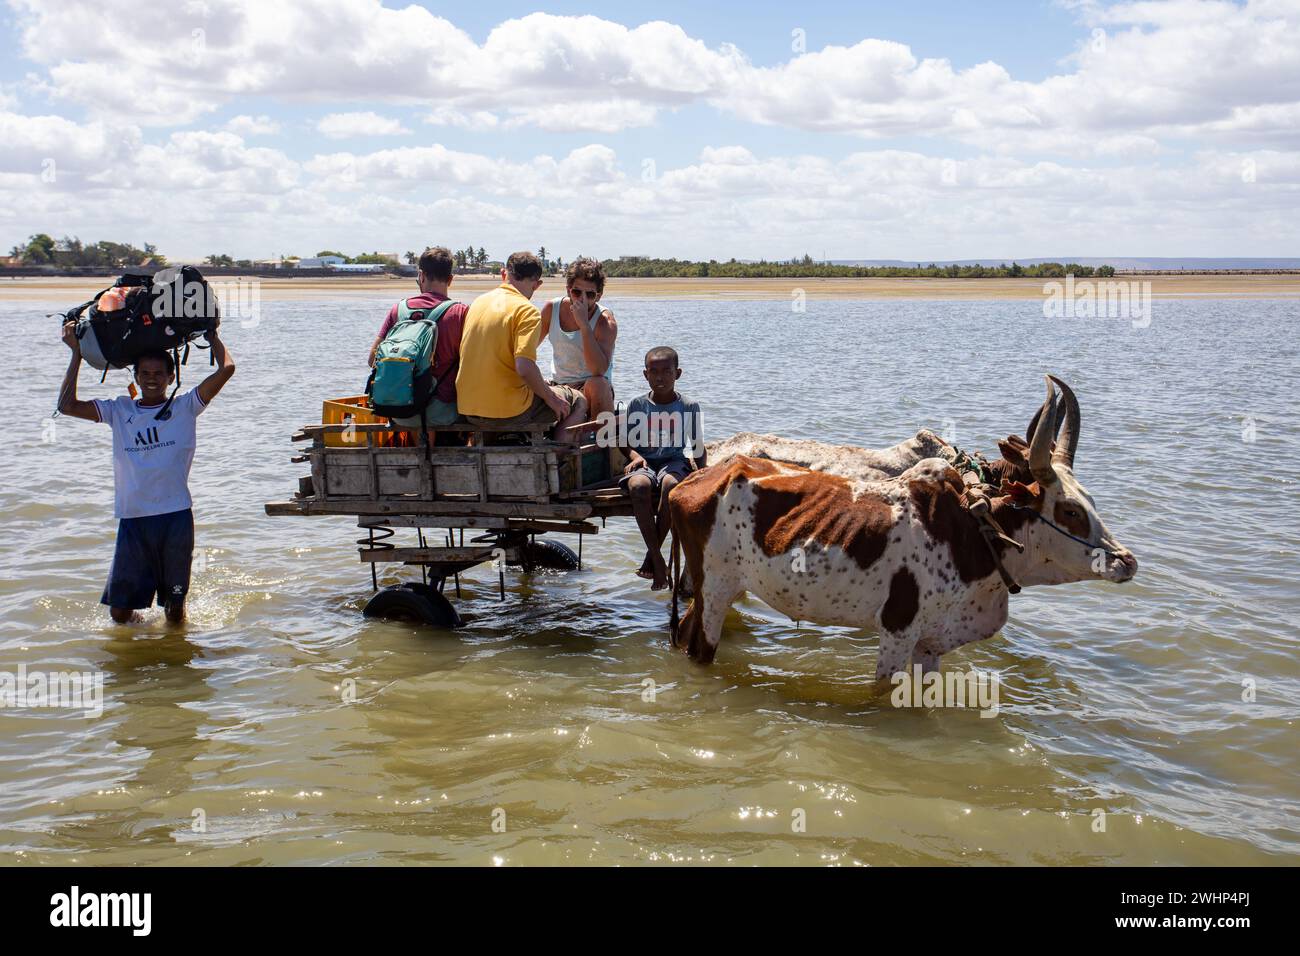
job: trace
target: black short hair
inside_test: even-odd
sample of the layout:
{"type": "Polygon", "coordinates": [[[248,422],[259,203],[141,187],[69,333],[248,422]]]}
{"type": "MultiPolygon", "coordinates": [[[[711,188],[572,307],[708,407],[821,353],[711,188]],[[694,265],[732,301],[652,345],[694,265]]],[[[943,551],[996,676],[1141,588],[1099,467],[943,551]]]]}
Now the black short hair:
{"type": "Polygon", "coordinates": [[[658,346],[651,349],[646,353],[645,360],[647,367],[650,362],[667,359],[672,361],[674,368],[679,367],[679,359],[678,354],[673,348],[666,346],[658,346]]]}
{"type": "Polygon", "coordinates": [[[161,350],[151,350],[138,355],[133,365],[133,372],[138,374],[140,362],[148,360],[157,360],[163,362],[169,376],[175,372],[175,361],[173,355],[169,352],[161,350]]]}

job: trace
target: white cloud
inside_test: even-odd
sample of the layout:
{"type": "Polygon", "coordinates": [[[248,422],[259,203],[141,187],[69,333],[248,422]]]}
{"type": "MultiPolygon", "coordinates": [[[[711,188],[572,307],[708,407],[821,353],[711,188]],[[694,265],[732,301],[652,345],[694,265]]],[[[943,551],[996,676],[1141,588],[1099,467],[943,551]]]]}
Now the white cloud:
{"type": "Polygon", "coordinates": [[[236,116],[226,122],[222,128],[239,136],[274,135],[280,132],[280,125],[267,115],[252,116],[244,114],[236,116]]]}
{"type": "Polygon", "coordinates": [[[131,184],[178,190],[220,192],[236,194],[273,194],[293,188],[299,179],[299,166],[278,150],[247,146],[239,136],[228,132],[174,132],[163,146],[142,146],[129,178],[131,184]]]}
{"type": "Polygon", "coordinates": [[[367,193],[377,188],[396,190],[443,191],[478,190],[494,196],[527,198],[572,196],[576,189],[610,185],[622,179],[613,150],[595,144],[573,150],[561,160],[542,154],[526,162],[512,162],[481,154],[456,151],[438,145],[389,149],[366,154],[338,153],[316,155],[304,165],[308,173],[317,177],[324,188],[367,193]]]}
{"type": "Polygon", "coordinates": [[[335,113],[325,116],[317,122],[316,127],[321,134],[332,139],[374,136],[405,135],[411,133],[397,119],[381,116],[371,111],[363,112],[335,113]]]}
{"type": "Polygon", "coordinates": [[[99,121],[82,124],[54,115],[30,116],[9,112],[0,112],[0,141],[6,145],[0,153],[0,170],[11,172],[39,172],[52,160],[55,168],[84,177],[101,175],[130,155],[139,147],[141,136],[139,129],[128,125],[112,125],[99,121]]]}
{"type": "Polygon", "coordinates": [[[108,7],[94,0],[15,0],[24,55],[47,68],[41,91],[102,113],[120,112],[145,125],[185,124],[243,94],[291,101],[380,102],[401,105],[438,103],[429,121],[471,130],[535,126],[552,131],[612,131],[651,124],[667,109],[703,102],[750,122],[876,138],[919,135],[951,138],[991,149],[1118,156],[1153,151],[1164,138],[1202,137],[1224,143],[1296,142],[1300,89],[1300,9],[1293,0],[1251,0],[1243,5],[1188,0],[1081,6],[1078,44],[1057,74],[1036,82],[1020,81],[994,61],[959,69],[943,58],[918,58],[907,45],[880,37],[824,47],[771,66],[757,67],[733,45],[710,46],[661,20],[630,27],[594,16],[564,17],[538,13],[500,23],[480,44],[454,24],[416,5],[392,10],[373,0],[319,0],[307,6],[244,0],[195,6],[182,16],[157,18],[146,0],[126,0],[108,7]],[[149,21],[147,35],[134,26],[149,21]]]}
{"type": "MultiPolygon", "coordinates": [[[[1025,252],[1213,254],[1295,245],[1300,225],[1300,4],[1294,1],[1079,4],[1074,49],[1048,77],[1027,82],[993,61],[960,67],[886,38],[857,39],[846,20],[846,42],[759,67],[732,45],[710,46],[672,23],[654,22],[631,27],[599,18],[535,14],[497,24],[481,41],[419,5],[393,9],[375,0],[317,0],[309,5],[252,2],[189,3],[173,16],[157,17],[146,0],[11,0],[23,54],[38,70],[23,86],[77,116],[23,116],[5,87],[0,92],[0,222],[15,230],[117,234],[117,226],[185,250],[197,230],[231,252],[253,256],[343,244],[387,248],[393,223],[432,223],[494,249],[534,245],[533,232],[555,249],[741,257],[841,250],[841,255],[947,257],[1025,252]],[[676,116],[689,116],[693,137],[712,109],[727,120],[728,141],[702,148],[694,161],[644,163],[646,141],[674,136],[676,116]],[[410,134],[397,115],[417,115],[449,144],[343,152],[333,140],[410,134]],[[280,132],[275,116],[331,109],[289,153],[249,145],[248,139],[280,132]],[[758,149],[736,121],[801,131],[786,156],[758,149]],[[216,109],[243,112],[207,130],[194,127],[216,109]],[[161,223],[148,211],[164,206],[178,212],[161,223]],[[51,157],[60,175],[54,182],[40,176],[51,157]],[[845,157],[841,133],[862,148],[845,157]],[[490,132],[491,149],[465,145],[490,132]],[[909,149],[883,148],[905,136],[909,149]]],[[[410,246],[435,239],[411,226],[410,246]]]]}
{"type": "Polygon", "coordinates": [[[440,106],[424,116],[424,122],[437,126],[448,126],[478,132],[501,128],[501,118],[496,114],[487,110],[464,111],[450,107],[440,106]]]}
{"type": "Polygon", "coordinates": [[[629,128],[649,126],[654,122],[658,113],[657,107],[629,99],[604,100],[554,103],[524,109],[514,108],[511,116],[504,125],[508,129],[532,126],[551,132],[575,132],[584,131],[609,133],[629,128]]]}
{"type": "Polygon", "coordinates": [[[144,145],[125,158],[113,177],[77,186],[43,184],[35,171],[1,178],[0,222],[18,237],[38,229],[93,238],[131,234],[158,243],[168,255],[220,251],[251,257],[324,248],[415,248],[431,242],[483,244],[496,254],[542,242],[568,256],[578,251],[610,256],[631,251],[709,258],[791,255],[942,258],[987,255],[1150,253],[1152,246],[1170,255],[1288,248],[1300,241],[1300,151],[1201,152],[1171,169],[1150,161],[1122,165],[1074,166],[994,155],[952,160],[908,150],[863,150],[837,160],[811,155],[760,156],[734,143],[705,147],[697,160],[642,179],[636,158],[620,158],[610,147],[591,143],[557,158],[544,154],[516,161],[435,146],[318,155],[300,165],[276,150],[250,147],[232,133],[177,132],[159,146],[144,145]],[[164,206],[175,213],[159,218],[154,211],[164,206]]]}
{"type": "Polygon", "coordinates": [[[754,155],[746,148],[742,146],[730,146],[726,147],[704,147],[700,155],[701,162],[718,165],[748,165],[756,162],[754,155]]]}

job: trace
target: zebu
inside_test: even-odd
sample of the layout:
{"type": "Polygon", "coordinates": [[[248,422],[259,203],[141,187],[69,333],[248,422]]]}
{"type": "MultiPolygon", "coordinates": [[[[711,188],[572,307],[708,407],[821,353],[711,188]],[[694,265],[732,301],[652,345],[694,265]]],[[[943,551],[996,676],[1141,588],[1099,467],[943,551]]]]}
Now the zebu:
{"type": "Polygon", "coordinates": [[[995,523],[1024,549],[1019,551],[1004,539],[986,537],[969,505],[971,496],[949,453],[919,460],[893,478],[852,478],[778,461],[738,455],[688,476],[670,495],[675,565],[679,550],[695,587],[691,606],[679,622],[677,612],[680,574],[674,582],[671,640],[702,664],[714,659],[726,610],[738,594],[749,591],[796,620],[872,628],[882,635],[875,677],[881,681],[913,664],[936,671],[942,653],[992,635],[1006,622],[1010,589],[1099,578],[1121,583],[1135,576],[1138,561],[1111,536],[1073,472],[1081,416],[1077,398],[1061,380],[1048,375],[1046,399],[1030,424],[1028,440],[1012,438],[998,444],[1005,457],[991,464],[994,492],[988,511],[995,523]]]}

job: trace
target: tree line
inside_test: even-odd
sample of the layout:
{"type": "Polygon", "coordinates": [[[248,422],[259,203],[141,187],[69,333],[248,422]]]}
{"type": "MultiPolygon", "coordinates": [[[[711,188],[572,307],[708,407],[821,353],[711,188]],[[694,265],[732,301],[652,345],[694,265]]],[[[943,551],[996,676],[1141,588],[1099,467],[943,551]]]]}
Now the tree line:
{"type": "Polygon", "coordinates": [[[919,264],[915,266],[855,266],[818,262],[806,255],[802,258],[780,261],[741,262],[733,258],[725,262],[633,257],[603,260],[606,276],[626,278],[883,278],[907,277],[934,278],[1062,278],[1069,274],[1078,277],[1111,277],[1116,269],[1108,265],[1096,267],[1054,262],[1023,266],[1015,262],[997,265],[919,264]]]}
{"type": "Polygon", "coordinates": [[[45,233],[31,235],[25,244],[15,245],[10,251],[10,256],[25,266],[99,267],[115,269],[138,266],[167,266],[167,258],[159,254],[155,245],[146,242],[141,249],[127,243],[107,241],[84,243],[77,237],[67,237],[57,240],[45,233]]]}
{"type": "MultiPolygon", "coordinates": [[[[603,260],[606,275],[612,278],[888,278],[907,277],[930,278],[1017,278],[1110,277],[1116,273],[1112,266],[1091,267],[1072,263],[969,265],[862,266],[840,265],[816,261],[806,254],[801,259],[743,262],[735,259],[706,261],[632,256],[603,260]]],[[[105,241],[84,244],[77,236],[56,240],[43,233],[30,236],[26,244],[14,246],[9,255],[25,266],[97,267],[115,269],[137,266],[166,266],[167,261],[150,242],[139,249],[128,243],[105,241]]],[[[497,271],[503,263],[489,259],[485,247],[469,245],[452,253],[457,273],[497,271]]],[[[204,263],[219,267],[252,268],[256,263],[224,254],[208,254],[204,263]]],[[[350,257],[331,250],[323,250],[316,256],[338,255],[349,263],[382,264],[391,260],[375,252],[350,257]]],[[[547,274],[562,274],[566,264],[560,257],[550,258],[544,245],[537,252],[547,274]]],[[[404,256],[407,265],[418,264],[419,252],[407,251],[404,256]]],[[[297,257],[281,257],[283,263],[297,257]]]]}

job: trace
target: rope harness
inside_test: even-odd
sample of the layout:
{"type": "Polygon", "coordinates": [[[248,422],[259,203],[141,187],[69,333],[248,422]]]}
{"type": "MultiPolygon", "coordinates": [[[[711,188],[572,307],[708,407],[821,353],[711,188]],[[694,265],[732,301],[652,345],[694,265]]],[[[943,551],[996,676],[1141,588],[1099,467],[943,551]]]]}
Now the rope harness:
{"type": "MultiPolygon", "coordinates": [[[[992,472],[990,463],[979,453],[968,453],[953,446],[956,453],[951,464],[961,475],[966,488],[967,508],[978,521],[981,533],[1002,581],[1012,595],[1019,593],[1021,588],[1004,566],[995,542],[1000,541],[1022,553],[1025,545],[1006,534],[991,514],[991,492],[999,490],[990,479],[992,472]]],[[[1055,531],[1091,550],[1102,550],[1109,558],[1118,559],[1118,552],[1092,543],[1064,529],[1035,509],[1009,500],[1009,506],[1016,511],[1026,512],[1055,531]]]]}
{"type": "Polygon", "coordinates": [[[951,464],[959,473],[965,486],[965,496],[967,509],[976,519],[982,536],[999,576],[1010,594],[1018,594],[1022,589],[1004,565],[996,543],[1000,541],[1020,552],[1024,552],[1024,545],[1007,534],[992,515],[990,491],[997,491],[997,486],[993,483],[991,466],[980,453],[969,453],[953,446],[956,453],[951,464]]]}

